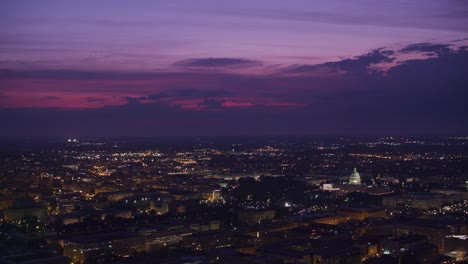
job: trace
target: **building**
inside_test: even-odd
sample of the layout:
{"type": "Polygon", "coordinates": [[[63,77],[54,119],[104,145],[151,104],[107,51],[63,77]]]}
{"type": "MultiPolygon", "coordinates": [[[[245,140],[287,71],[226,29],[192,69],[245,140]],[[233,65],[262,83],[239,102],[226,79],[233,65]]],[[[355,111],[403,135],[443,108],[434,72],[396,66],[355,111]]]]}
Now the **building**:
{"type": "Polygon", "coordinates": [[[73,263],[82,263],[89,262],[93,263],[106,260],[115,256],[128,256],[136,252],[140,252],[145,250],[145,242],[143,238],[134,234],[126,232],[105,232],[107,233],[102,233],[82,235],[74,236],[64,240],[64,248],[63,255],[69,257],[73,263]]]}
{"type": "Polygon", "coordinates": [[[100,197],[104,198],[109,201],[115,202],[121,200],[125,198],[133,197],[135,194],[134,192],[124,191],[117,191],[113,192],[102,192],[98,194],[98,197],[100,197]]]}
{"type": "Polygon", "coordinates": [[[108,217],[121,218],[128,219],[132,217],[132,213],[131,210],[117,209],[108,209],[101,213],[101,219],[104,220],[108,217]]]}
{"type": "Polygon", "coordinates": [[[295,216],[290,218],[291,223],[295,223],[299,226],[306,226],[313,223],[317,224],[336,225],[340,224],[345,223],[349,220],[349,217],[346,217],[338,215],[323,214],[320,214],[316,215],[311,215],[295,216]]]}
{"type": "Polygon", "coordinates": [[[354,247],[346,247],[342,248],[323,249],[313,253],[312,258],[312,264],[329,264],[342,263],[357,264],[361,263],[361,254],[359,249],[354,247]]]}
{"type": "Polygon", "coordinates": [[[349,184],[354,185],[361,185],[361,179],[360,175],[355,167],[354,170],[352,174],[350,175],[349,180],[349,184]]]}
{"type": "Polygon", "coordinates": [[[394,233],[400,235],[418,235],[423,236],[432,244],[436,245],[438,248],[440,253],[444,252],[444,237],[450,234],[450,228],[446,226],[440,225],[433,223],[419,220],[419,221],[412,222],[396,227],[396,230],[394,230],[394,233]]]}
{"type": "Polygon", "coordinates": [[[429,193],[430,194],[418,193],[420,194],[402,195],[396,195],[384,197],[382,201],[383,206],[388,209],[392,209],[406,207],[417,209],[427,210],[431,208],[441,208],[444,203],[448,202],[447,197],[443,194],[437,193],[439,194],[429,193]]]}
{"type": "Polygon", "coordinates": [[[189,236],[193,234],[194,230],[187,228],[179,228],[181,229],[162,231],[158,231],[145,234],[145,251],[148,252],[156,251],[163,248],[170,247],[178,247],[183,241],[185,236],[189,236]]]}
{"type": "Polygon", "coordinates": [[[150,203],[149,210],[152,211],[154,210],[157,214],[162,215],[168,213],[170,209],[170,201],[169,201],[165,199],[161,201],[150,201],[150,203]]]}
{"type": "Polygon", "coordinates": [[[222,195],[221,190],[214,190],[212,193],[212,201],[217,201],[222,199],[222,195]]]}
{"type": "Polygon", "coordinates": [[[216,230],[220,230],[221,224],[221,223],[222,222],[214,220],[216,221],[200,222],[189,223],[188,227],[198,232],[211,231],[216,230]]]}
{"type": "Polygon", "coordinates": [[[307,240],[305,241],[293,241],[285,243],[277,243],[273,245],[265,246],[259,249],[259,254],[265,256],[276,257],[282,259],[284,263],[296,263],[319,264],[329,264],[342,263],[357,264],[361,263],[361,253],[359,248],[352,245],[350,241],[332,240],[325,241],[313,240],[307,240]]]}
{"type": "Polygon", "coordinates": [[[466,260],[468,259],[468,235],[449,235],[444,238],[444,254],[455,257],[457,261],[461,261],[466,260]]]}
{"type": "Polygon", "coordinates": [[[290,248],[286,248],[275,246],[271,246],[273,247],[265,247],[261,249],[261,255],[264,256],[273,257],[281,259],[283,263],[304,263],[311,264],[313,263],[311,253],[308,251],[295,250],[290,248]]]}
{"type": "Polygon", "coordinates": [[[338,191],[341,189],[337,188],[334,188],[333,184],[326,184],[326,183],[322,185],[322,190],[327,191],[338,191]]]}
{"type": "Polygon", "coordinates": [[[211,231],[201,232],[192,235],[183,237],[183,241],[184,247],[189,248],[196,250],[204,250],[208,251],[216,249],[229,247],[233,246],[235,240],[233,236],[226,231],[216,230],[211,231]]]}
{"type": "Polygon", "coordinates": [[[347,217],[352,220],[357,220],[361,221],[365,219],[370,217],[381,218],[387,218],[386,212],[385,209],[381,208],[359,208],[343,207],[338,209],[337,214],[343,216],[347,217]]]}
{"type": "Polygon", "coordinates": [[[45,207],[41,204],[35,202],[29,198],[20,198],[13,201],[13,206],[4,210],[4,219],[8,221],[18,221],[26,217],[36,217],[39,219],[43,219],[47,217],[47,212],[45,207]]]}
{"type": "Polygon", "coordinates": [[[275,216],[275,211],[271,210],[243,210],[245,211],[240,211],[238,214],[238,219],[241,221],[246,223],[250,225],[259,224],[263,221],[270,220],[272,220],[275,216]]]}
{"type": "Polygon", "coordinates": [[[420,235],[407,235],[409,236],[393,237],[387,239],[382,242],[382,253],[386,255],[388,254],[398,256],[402,254],[411,249],[419,247],[428,244],[427,240],[424,236],[420,235]]]}
{"type": "Polygon", "coordinates": [[[70,264],[70,259],[65,256],[56,256],[46,252],[29,252],[29,253],[0,257],[0,263],[5,264],[70,264]]]}

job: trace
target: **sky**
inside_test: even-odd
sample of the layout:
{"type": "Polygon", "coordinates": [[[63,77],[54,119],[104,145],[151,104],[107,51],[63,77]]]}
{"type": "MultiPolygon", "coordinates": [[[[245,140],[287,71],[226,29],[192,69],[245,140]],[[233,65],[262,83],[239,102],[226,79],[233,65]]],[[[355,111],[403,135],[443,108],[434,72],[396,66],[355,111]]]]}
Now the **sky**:
{"type": "Polygon", "coordinates": [[[284,1],[280,0],[256,1],[121,1],[1,0],[0,6],[0,138],[125,137],[185,136],[332,135],[344,136],[389,135],[467,135],[468,130],[468,2],[460,0],[367,1],[284,1]]]}

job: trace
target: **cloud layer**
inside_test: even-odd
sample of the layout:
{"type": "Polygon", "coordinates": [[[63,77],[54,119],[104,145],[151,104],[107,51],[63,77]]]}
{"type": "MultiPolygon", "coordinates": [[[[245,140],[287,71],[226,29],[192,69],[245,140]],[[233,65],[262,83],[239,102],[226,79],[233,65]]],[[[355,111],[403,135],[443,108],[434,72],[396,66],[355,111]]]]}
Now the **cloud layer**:
{"type": "MultiPolygon", "coordinates": [[[[3,124],[0,136],[4,138],[19,137],[102,136],[212,135],[384,135],[407,134],[461,134],[468,133],[466,98],[468,98],[468,49],[461,47],[453,47],[447,44],[421,43],[408,45],[397,49],[379,48],[362,55],[337,61],[307,65],[288,65],[277,67],[274,73],[254,74],[203,71],[199,72],[177,70],[179,66],[160,72],[118,72],[26,69],[1,71],[0,118],[3,124]],[[385,71],[376,71],[374,65],[388,65],[385,71]]],[[[206,58],[187,63],[196,67],[230,67],[234,65],[250,64],[251,60],[206,58]]]]}

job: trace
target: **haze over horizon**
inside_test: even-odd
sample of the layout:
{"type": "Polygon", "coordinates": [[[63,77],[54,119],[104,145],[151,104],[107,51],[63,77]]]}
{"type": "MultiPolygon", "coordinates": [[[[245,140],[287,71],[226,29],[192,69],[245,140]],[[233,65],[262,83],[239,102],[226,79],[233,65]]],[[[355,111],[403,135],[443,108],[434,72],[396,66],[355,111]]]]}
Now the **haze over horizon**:
{"type": "Polygon", "coordinates": [[[93,1],[68,2],[58,1],[6,1],[0,2],[0,119],[2,123],[0,138],[32,138],[120,136],[127,137],[178,136],[317,135],[466,135],[468,131],[468,109],[466,105],[468,77],[468,3],[461,1],[394,1],[386,3],[367,1],[344,3],[336,1],[319,2],[299,1],[292,3],[281,1],[236,2],[202,1],[163,2],[93,1]]]}

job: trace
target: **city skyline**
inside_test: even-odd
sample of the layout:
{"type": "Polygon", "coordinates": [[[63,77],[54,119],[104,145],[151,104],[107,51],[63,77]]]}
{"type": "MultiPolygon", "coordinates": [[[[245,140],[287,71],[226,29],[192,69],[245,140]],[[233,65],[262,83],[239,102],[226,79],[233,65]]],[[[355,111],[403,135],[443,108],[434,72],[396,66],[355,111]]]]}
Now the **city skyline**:
{"type": "Polygon", "coordinates": [[[65,3],[61,2],[3,1],[0,6],[0,118],[3,122],[0,138],[27,138],[101,136],[149,137],[154,136],[347,135],[465,135],[468,131],[466,104],[468,75],[468,5],[460,1],[423,1],[380,3],[366,1],[344,4],[334,1],[323,3],[272,1],[240,4],[211,1],[176,3],[144,1],[136,5],[125,1],[65,3]]]}
{"type": "Polygon", "coordinates": [[[336,263],[359,264],[459,264],[468,262],[468,88],[468,1],[452,0],[374,1],[370,0],[342,1],[273,0],[245,1],[190,0],[170,1],[89,0],[75,1],[47,0],[0,0],[0,257],[0,263],[99,264],[237,264],[336,263]]]}

